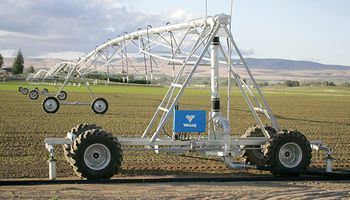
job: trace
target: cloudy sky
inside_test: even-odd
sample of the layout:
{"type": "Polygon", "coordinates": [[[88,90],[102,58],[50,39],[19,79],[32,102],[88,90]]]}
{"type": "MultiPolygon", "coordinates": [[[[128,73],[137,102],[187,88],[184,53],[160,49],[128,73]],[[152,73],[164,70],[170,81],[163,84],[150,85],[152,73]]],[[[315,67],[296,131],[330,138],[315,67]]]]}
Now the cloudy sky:
{"type": "MultiPolygon", "coordinates": [[[[21,48],[25,57],[44,57],[75,58],[93,49],[98,45],[125,32],[131,32],[136,30],[140,27],[144,28],[149,24],[154,27],[164,25],[168,21],[175,23],[205,16],[205,0],[73,0],[0,0],[0,53],[6,57],[13,55],[21,48]]],[[[234,0],[232,31],[237,42],[241,49],[250,52],[250,57],[265,58],[280,58],[315,61],[330,64],[350,65],[350,1],[341,0],[234,0]]],[[[230,14],[230,0],[208,0],[208,14],[225,13],[230,14]]]]}

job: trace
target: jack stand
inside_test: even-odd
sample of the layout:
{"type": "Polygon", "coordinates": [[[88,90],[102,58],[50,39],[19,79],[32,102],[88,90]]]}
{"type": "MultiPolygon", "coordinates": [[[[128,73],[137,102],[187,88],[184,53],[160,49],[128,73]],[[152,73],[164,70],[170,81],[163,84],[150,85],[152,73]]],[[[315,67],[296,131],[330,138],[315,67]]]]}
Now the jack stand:
{"type": "Polygon", "coordinates": [[[52,180],[56,180],[57,175],[56,172],[56,164],[57,160],[52,157],[48,160],[49,166],[49,179],[52,180]]]}
{"type": "Polygon", "coordinates": [[[56,170],[56,164],[57,160],[54,157],[55,149],[54,151],[54,147],[55,146],[51,145],[46,144],[46,147],[50,153],[50,159],[48,160],[49,166],[49,179],[52,180],[56,180],[57,175],[56,170]]]}
{"type": "Polygon", "coordinates": [[[330,172],[332,172],[333,162],[335,159],[333,158],[329,155],[325,158],[326,162],[326,172],[332,173],[330,172]]]}
{"type": "Polygon", "coordinates": [[[68,138],[46,138],[45,141],[45,146],[49,152],[50,156],[50,159],[48,160],[49,166],[49,179],[52,180],[56,180],[57,176],[56,170],[57,166],[57,161],[54,157],[55,152],[54,145],[61,145],[66,144],[71,145],[72,143],[72,141],[68,138]]]}
{"type": "Polygon", "coordinates": [[[312,141],[314,142],[310,142],[311,148],[317,151],[324,151],[327,157],[325,158],[326,164],[326,172],[332,173],[333,162],[335,159],[331,157],[332,152],[333,154],[332,148],[325,146],[323,146],[321,141],[312,141]]]}

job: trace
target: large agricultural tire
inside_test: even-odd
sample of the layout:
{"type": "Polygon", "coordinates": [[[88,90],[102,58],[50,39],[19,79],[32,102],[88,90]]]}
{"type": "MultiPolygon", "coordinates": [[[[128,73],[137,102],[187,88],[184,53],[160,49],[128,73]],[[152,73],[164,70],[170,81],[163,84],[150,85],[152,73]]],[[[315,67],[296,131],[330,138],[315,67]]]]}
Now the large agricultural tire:
{"type": "MultiPolygon", "coordinates": [[[[73,144],[76,138],[81,134],[88,130],[99,129],[101,129],[101,127],[99,127],[95,124],[83,123],[84,124],[80,124],[74,127],[68,132],[67,133],[67,138],[69,138],[72,142],[72,144],[73,144]]],[[[71,154],[72,145],[67,144],[64,144],[63,147],[64,156],[68,163],[72,165],[71,154]]]]}
{"type": "Polygon", "coordinates": [[[78,136],[74,142],[72,147],[71,154],[73,168],[75,172],[79,177],[84,178],[91,180],[100,179],[108,179],[118,172],[122,162],[123,158],[123,152],[120,144],[117,139],[111,134],[104,131],[100,129],[95,129],[86,131],[78,136]]]}
{"type": "MultiPolygon", "coordinates": [[[[245,148],[249,148],[247,149],[246,149],[243,155],[244,162],[247,164],[255,165],[260,166],[264,166],[267,164],[267,160],[265,156],[264,155],[263,147],[258,145],[246,145],[245,148]],[[249,149],[250,148],[257,148],[255,149],[249,149]]],[[[264,135],[260,127],[258,126],[254,126],[249,128],[248,129],[242,137],[242,138],[255,137],[264,137],[264,135]]],[[[276,134],[277,134],[277,132],[274,128],[270,126],[266,126],[265,128],[270,135],[270,137],[271,137],[276,134]]]]}
{"type": "Polygon", "coordinates": [[[297,176],[307,169],[310,164],[312,155],[312,150],[309,142],[303,134],[297,131],[284,131],[271,137],[267,143],[266,148],[265,156],[268,162],[268,166],[272,167],[272,174],[279,176],[297,176]]]}
{"type": "Polygon", "coordinates": [[[92,103],[91,106],[91,108],[95,114],[103,114],[107,112],[109,107],[108,103],[106,99],[100,97],[100,98],[95,99],[92,103]]]}

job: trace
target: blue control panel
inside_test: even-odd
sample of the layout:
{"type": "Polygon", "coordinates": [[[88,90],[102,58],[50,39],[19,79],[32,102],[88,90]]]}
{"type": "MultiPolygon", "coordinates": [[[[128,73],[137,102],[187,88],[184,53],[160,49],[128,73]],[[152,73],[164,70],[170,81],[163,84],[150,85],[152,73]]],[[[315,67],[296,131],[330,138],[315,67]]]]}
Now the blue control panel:
{"type": "Polygon", "coordinates": [[[174,118],[173,131],[176,132],[205,132],[206,130],[206,111],[202,110],[175,110],[174,118]]]}

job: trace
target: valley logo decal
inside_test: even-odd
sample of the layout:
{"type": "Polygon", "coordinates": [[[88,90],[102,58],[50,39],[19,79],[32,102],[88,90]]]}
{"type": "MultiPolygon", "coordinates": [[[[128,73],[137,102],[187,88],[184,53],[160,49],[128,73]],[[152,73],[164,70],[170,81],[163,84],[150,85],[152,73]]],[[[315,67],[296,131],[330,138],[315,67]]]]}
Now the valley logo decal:
{"type": "Polygon", "coordinates": [[[202,110],[175,110],[174,112],[173,125],[173,131],[176,132],[184,132],[188,133],[193,132],[191,133],[198,132],[205,132],[206,130],[206,111],[202,110]]]}
{"type": "Polygon", "coordinates": [[[195,115],[187,115],[185,116],[189,123],[183,123],[183,126],[186,127],[196,128],[197,126],[197,124],[192,124],[192,122],[195,117],[195,115]]]}

